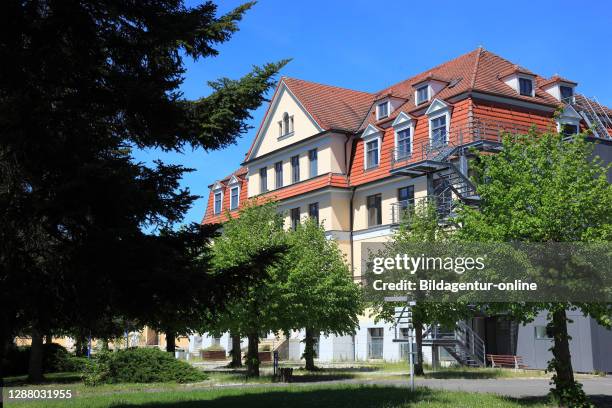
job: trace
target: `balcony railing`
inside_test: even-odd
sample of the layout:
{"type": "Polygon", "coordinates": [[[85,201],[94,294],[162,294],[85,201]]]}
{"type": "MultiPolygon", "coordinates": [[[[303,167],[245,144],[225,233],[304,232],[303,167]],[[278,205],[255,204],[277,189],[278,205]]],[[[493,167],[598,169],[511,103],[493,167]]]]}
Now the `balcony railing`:
{"type": "Polygon", "coordinates": [[[502,134],[506,132],[511,134],[522,133],[527,133],[531,127],[511,122],[497,121],[486,121],[478,119],[473,119],[471,124],[461,127],[452,127],[448,133],[445,142],[441,143],[433,144],[429,140],[416,143],[414,141],[410,151],[400,150],[396,148],[391,150],[391,169],[402,167],[410,163],[428,160],[434,160],[447,154],[456,147],[463,146],[472,142],[483,141],[501,143],[502,134]]]}
{"type": "Polygon", "coordinates": [[[391,208],[392,224],[399,224],[403,222],[410,222],[410,219],[419,211],[426,210],[427,206],[431,205],[435,210],[440,218],[443,219],[450,216],[457,201],[450,195],[440,195],[438,196],[427,196],[409,200],[399,201],[391,204],[391,208]]]}

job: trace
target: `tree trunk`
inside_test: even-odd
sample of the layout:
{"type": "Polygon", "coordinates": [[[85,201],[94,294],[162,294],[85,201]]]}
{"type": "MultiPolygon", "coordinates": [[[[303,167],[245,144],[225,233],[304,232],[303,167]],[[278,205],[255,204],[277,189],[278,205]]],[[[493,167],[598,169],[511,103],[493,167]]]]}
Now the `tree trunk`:
{"type": "Polygon", "coordinates": [[[32,383],[38,383],[42,382],[43,378],[43,337],[39,330],[36,327],[32,327],[31,340],[30,356],[28,370],[28,381],[32,383]]]}
{"type": "Polygon", "coordinates": [[[51,334],[47,334],[45,337],[45,344],[51,344],[52,342],[52,336],[51,334]]]}
{"type": "MultiPolygon", "coordinates": [[[[0,362],[4,361],[4,358],[7,352],[9,344],[8,330],[6,330],[3,324],[0,328],[0,362]]],[[[0,389],[4,388],[4,377],[3,364],[0,363],[0,389]]]]}
{"type": "Polygon", "coordinates": [[[252,333],[247,336],[248,338],[247,364],[247,376],[259,377],[259,368],[260,362],[258,353],[259,337],[258,333],[252,333]]]}
{"type": "Polygon", "coordinates": [[[554,341],[550,350],[553,354],[553,358],[549,363],[548,369],[556,371],[553,380],[556,389],[551,390],[552,397],[558,403],[560,407],[577,407],[588,406],[586,395],[582,389],[582,385],[576,382],[574,378],[569,345],[569,340],[572,338],[568,335],[567,326],[568,319],[564,305],[553,310],[551,322],[546,326],[551,333],[554,341]]]}
{"type": "Polygon", "coordinates": [[[416,352],[415,357],[416,357],[414,365],[414,375],[424,375],[423,362],[423,350],[422,346],[423,334],[423,324],[419,321],[414,321],[415,338],[416,346],[416,352]]]}
{"type": "Polygon", "coordinates": [[[314,347],[315,345],[315,330],[311,328],[306,328],[305,332],[305,341],[304,339],[305,347],[303,357],[305,360],[305,369],[309,371],[315,371],[317,368],[314,363],[315,351],[314,347]]]}
{"type": "Polygon", "coordinates": [[[231,356],[232,360],[229,366],[235,368],[242,367],[241,344],[241,339],[240,335],[235,334],[231,334],[232,348],[231,352],[231,356]]]}
{"type": "Polygon", "coordinates": [[[85,356],[86,354],[86,340],[81,334],[77,334],[75,341],[74,348],[75,346],[75,355],[81,357],[85,356]]]}
{"type": "Polygon", "coordinates": [[[166,351],[169,352],[174,353],[176,349],[176,343],[175,341],[176,333],[172,331],[168,330],[165,332],[166,340],[166,351]]]}

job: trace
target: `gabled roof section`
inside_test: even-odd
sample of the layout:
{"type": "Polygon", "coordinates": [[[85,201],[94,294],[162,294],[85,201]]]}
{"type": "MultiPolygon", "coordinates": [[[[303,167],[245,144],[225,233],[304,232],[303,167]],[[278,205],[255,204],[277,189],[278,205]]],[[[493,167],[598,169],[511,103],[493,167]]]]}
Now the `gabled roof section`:
{"type": "Polygon", "coordinates": [[[361,135],[361,138],[366,138],[373,135],[380,134],[382,130],[378,127],[374,125],[370,124],[364,130],[361,135]]]}
{"type": "Polygon", "coordinates": [[[415,119],[413,116],[406,113],[402,111],[400,111],[395,119],[392,124],[393,128],[394,127],[401,125],[405,123],[413,122],[415,119]]]}
{"type": "Polygon", "coordinates": [[[425,113],[427,115],[429,115],[436,112],[450,108],[453,105],[450,105],[443,101],[438,98],[434,98],[434,99],[429,106],[425,113]]]}
{"type": "Polygon", "coordinates": [[[538,85],[542,88],[546,88],[554,84],[559,83],[567,84],[575,86],[578,85],[577,82],[569,80],[559,76],[560,75],[553,75],[550,79],[546,80],[538,85]]]}
{"type": "Polygon", "coordinates": [[[242,166],[235,171],[230,174],[222,179],[217,181],[209,186],[208,187],[214,190],[221,188],[230,183],[230,181],[234,178],[237,180],[244,178],[248,171],[247,167],[242,166]]]}
{"type": "Polygon", "coordinates": [[[560,116],[564,118],[569,118],[582,119],[582,117],[571,104],[565,104],[561,113],[560,116]]]}
{"type": "Polygon", "coordinates": [[[498,77],[501,79],[513,74],[521,74],[531,76],[536,76],[534,73],[527,69],[521,66],[515,64],[505,69],[498,74],[498,77]]]}
{"type": "Polygon", "coordinates": [[[306,81],[293,78],[284,77],[282,80],[299,100],[316,121],[322,129],[329,130],[333,129],[338,130],[355,131],[371,105],[374,99],[374,95],[369,93],[306,81]]]}
{"type": "Polygon", "coordinates": [[[240,182],[239,180],[235,174],[234,175],[233,173],[228,182],[228,185],[234,185],[239,183],[240,182]]]}
{"type": "Polygon", "coordinates": [[[312,119],[321,130],[340,130],[352,132],[356,131],[373,102],[374,94],[312,82],[294,78],[282,77],[275,90],[274,94],[251,146],[245,157],[245,161],[249,160],[252,152],[262,136],[262,132],[266,125],[275,105],[278,96],[284,88],[295,98],[297,102],[312,119]]]}

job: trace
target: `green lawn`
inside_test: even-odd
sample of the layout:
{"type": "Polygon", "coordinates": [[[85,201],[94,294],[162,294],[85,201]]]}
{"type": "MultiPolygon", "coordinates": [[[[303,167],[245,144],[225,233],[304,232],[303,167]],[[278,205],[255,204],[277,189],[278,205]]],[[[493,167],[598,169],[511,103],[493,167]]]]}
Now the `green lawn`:
{"type": "Polygon", "coordinates": [[[94,408],[111,407],[115,408],[130,407],[194,408],[198,407],[217,408],[260,408],[283,407],[302,408],[323,407],[382,408],[417,407],[440,408],[460,407],[465,408],[479,408],[494,407],[498,408],[527,407],[537,408],[548,406],[540,400],[515,400],[492,395],[442,391],[419,388],[413,393],[404,388],[388,387],[336,385],[332,386],[295,386],[269,387],[262,386],[238,388],[188,390],[188,389],[154,392],[135,392],[111,393],[103,391],[79,395],[71,401],[55,402],[31,402],[16,404],[7,404],[7,406],[51,407],[81,407],[94,408]]]}

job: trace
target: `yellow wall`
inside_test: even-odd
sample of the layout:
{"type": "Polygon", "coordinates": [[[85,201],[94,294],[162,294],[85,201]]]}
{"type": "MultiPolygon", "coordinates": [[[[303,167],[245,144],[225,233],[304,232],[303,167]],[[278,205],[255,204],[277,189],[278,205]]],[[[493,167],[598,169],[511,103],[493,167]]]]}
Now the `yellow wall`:
{"type": "Polygon", "coordinates": [[[293,95],[289,92],[287,88],[283,85],[276,96],[275,100],[276,104],[271,107],[269,119],[262,130],[261,134],[263,137],[252,158],[253,159],[263,155],[282,148],[312,135],[319,133],[321,130],[309,116],[301,107],[293,95]],[[282,120],[283,114],[286,112],[294,117],[294,130],[293,135],[286,137],[279,136],[278,122],[282,120]]]}
{"type": "Polygon", "coordinates": [[[381,206],[382,214],[382,224],[384,225],[392,223],[392,204],[397,202],[397,191],[399,188],[414,184],[415,188],[415,198],[426,196],[426,181],[425,177],[414,179],[403,178],[399,180],[391,179],[391,182],[383,182],[364,187],[357,190],[354,199],[354,231],[364,230],[368,228],[367,208],[367,197],[379,193],[382,195],[382,202],[381,206]]]}

